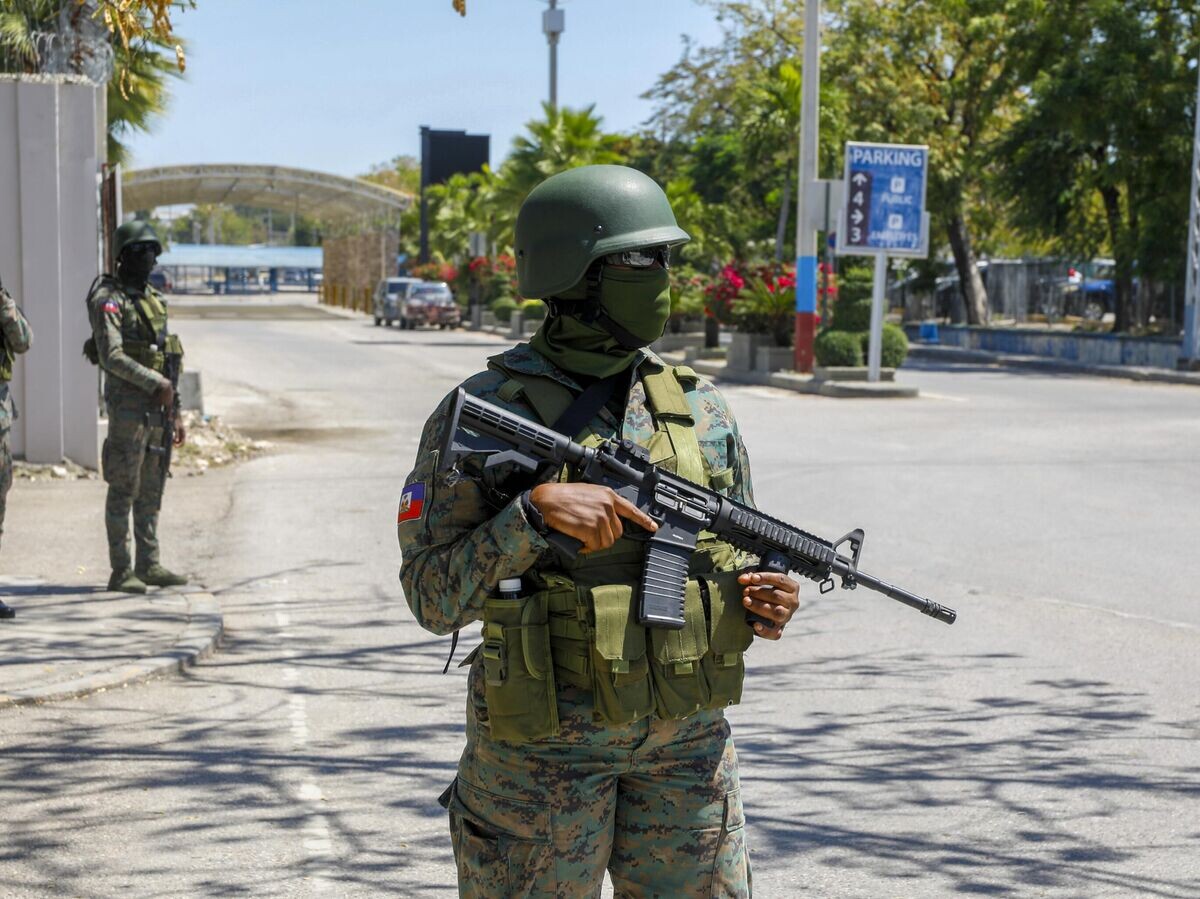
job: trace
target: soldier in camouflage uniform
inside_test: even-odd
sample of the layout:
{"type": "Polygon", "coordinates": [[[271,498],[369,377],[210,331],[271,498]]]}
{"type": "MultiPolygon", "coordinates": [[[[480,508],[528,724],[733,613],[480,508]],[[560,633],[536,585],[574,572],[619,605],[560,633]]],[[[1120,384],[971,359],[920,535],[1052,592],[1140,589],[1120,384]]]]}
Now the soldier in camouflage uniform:
{"type": "MultiPolygon", "coordinates": [[[[28,351],[32,343],[32,332],[22,312],[8,292],[0,284],[0,538],[2,538],[6,507],[6,497],[12,483],[12,459],[9,438],[12,422],[18,415],[10,393],[9,383],[13,376],[15,355],[28,351]]],[[[0,600],[0,619],[10,619],[16,615],[12,608],[0,600]]]]}
{"type": "MultiPolygon", "coordinates": [[[[168,333],[166,300],[147,281],[163,246],[149,222],[133,221],[123,224],[114,232],[114,252],[118,261],[116,278],[102,277],[87,299],[93,332],[92,347],[84,348],[105,372],[104,394],[109,426],[102,452],[103,475],[108,485],[105,516],[112,574],[107,589],[136,594],[145,593],[148,586],[179,586],[188,580],[161,566],[156,530],[165,477],[163,454],[154,451],[160,447],[165,419],[172,407],[175,389],[164,373],[167,353],[183,353],[177,337],[168,333]],[[136,548],[136,567],[130,557],[129,523],[131,510],[136,548]]],[[[182,422],[176,422],[175,445],[181,445],[186,437],[182,422]]]]}
{"type": "MultiPolygon", "coordinates": [[[[448,812],[461,896],[597,896],[607,868],[618,896],[750,896],[750,871],[734,746],[722,708],[740,700],[745,652],[755,636],[777,640],[798,605],[798,585],[785,575],[747,572],[732,548],[704,534],[692,562],[681,632],[639,625],[634,598],[646,548],[633,535],[656,527],[651,519],[606,487],[570,481],[567,472],[546,472],[532,481],[509,464],[487,466],[475,455],[447,472],[437,467],[453,393],[430,417],[400,503],[401,580],[409,606],[423,628],[445,635],[482,619],[484,641],[462,664],[470,663],[465,747],[455,780],[440,798],[448,812]],[[497,596],[502,580],[520,577],[522,597],[497,596]],[[578,541],[577,556],[551,546],[565,535],[578,541]],[[747,609],[776,623],[747,626],[747,609]]],[[[634,169],[592,165],[554,176],[530,193],[518,216],[515,245],[521,294],[546,298],[550,314],[533,339],[489,360],[489,368],[461,385],[468,392],[524,416],[568,431],[585,445],[618,435],[647,447],[655,464],[752,504],[749,463],[733,415],[716,387],[685,367],[671,367],[644,348],[661,334],[669,312],[666,270],[671,247],[686,241],[659,186],[634,169]]]]}

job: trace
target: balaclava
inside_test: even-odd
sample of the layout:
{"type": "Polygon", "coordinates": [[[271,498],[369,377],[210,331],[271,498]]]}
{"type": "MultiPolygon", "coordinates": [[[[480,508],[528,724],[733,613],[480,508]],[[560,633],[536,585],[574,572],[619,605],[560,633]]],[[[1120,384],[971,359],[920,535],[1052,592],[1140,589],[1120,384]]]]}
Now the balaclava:
{"type": "Polygon", "coordinates": [[[659,266],[641,269],[601,264],[598,285],[587,277],[572,288],[551,299],[551,312],[529,342],[531,347],[565,371],[595,378],[603,378],[628,368],[641,348],[661,337],[670,312],[669,273],[659,266]]]}
{"type": "Polygon", "coordinates": [[[156,264],[157,254],[156,245],[149,241],[139,241],[128,246],[122,251],[118,264],[118,277],[124,283],[136,289],[144,289],[150,274],[156,264]]]}

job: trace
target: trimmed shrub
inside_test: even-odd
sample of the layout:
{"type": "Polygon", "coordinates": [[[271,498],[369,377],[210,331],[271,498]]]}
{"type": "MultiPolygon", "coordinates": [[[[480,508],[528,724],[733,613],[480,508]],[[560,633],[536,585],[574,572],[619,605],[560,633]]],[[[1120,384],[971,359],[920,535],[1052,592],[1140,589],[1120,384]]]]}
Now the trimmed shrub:
{"type": "Polygon", "coordinates": [[[873,265],[848,266],[839,274],[837,282],[837,297],[839,302],[854,302],[865,299],[869,301],[873,291],[873,265]]]}
{"type": "Polygon", "coordinates": [[[543,301],[535,299],[524,300],[520,305],[524,320],[530,321],[545,318],[546,312],[546,307],[543,301]]]}
{"type": "Polygon", "coordinates": [[[518,308],[518,304],[510,297],[501,297],[494,301],[490,307],[498,322],[506,323],[510,322],[512,313],[518,308]]]}
{"type": "Polygon", "coordinates": [[[823,367],[855,367],[864,365],[863,344],[861,334],[834,330],[824,330],[817,337],[814,343],[814,351],[817,363],[823,367]]]}
{"type": "MultiPolygon", "coordinates": [[[[906,359],[909,344],[903,329],[897,325],[885,323],[882,330],[881,366],[885,368],[900,368],[906,359]]],[[[869,349],[869,330],[858,335],[861,339],[861,349],[862,357],[866,360],[869,349]]]]}
{"type": "Polygon", "coordinates": [[[871,307],[871,301],[869,296],[864,299],[853,299],[839,295],[833,306],[830,326],[833,330],[849,332],[867,331],[870,327],[871,307]]]}

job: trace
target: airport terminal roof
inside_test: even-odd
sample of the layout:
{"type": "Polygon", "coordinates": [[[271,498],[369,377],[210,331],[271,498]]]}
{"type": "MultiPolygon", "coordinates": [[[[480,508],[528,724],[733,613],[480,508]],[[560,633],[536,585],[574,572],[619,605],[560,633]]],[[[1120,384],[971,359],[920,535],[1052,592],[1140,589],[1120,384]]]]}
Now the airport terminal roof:
{"type": "Polygon", "coordinates": [[[129,170],[122,175],[122,206],[125,211],[152,209],[160,206],[201,203],[229,203],[307,214],[326,220],[362,219],[397,215],[414,202],[411,195],[359,179],[281,166],[230,164],[192,164],[129,170]]]}
{"type": "Polygon", "coordinates": [[[263,269],[269,268],[286,269],[323,269],[323,252],[321,247],[204,245],[190,244],[170,244],[158,260],[159,266],[192,266],[197,267],[263,269]]]}

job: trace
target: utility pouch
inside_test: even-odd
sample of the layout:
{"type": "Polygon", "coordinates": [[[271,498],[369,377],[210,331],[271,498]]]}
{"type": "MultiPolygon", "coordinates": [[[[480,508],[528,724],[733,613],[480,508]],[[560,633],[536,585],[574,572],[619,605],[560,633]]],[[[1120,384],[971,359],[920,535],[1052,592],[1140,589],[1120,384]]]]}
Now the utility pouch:
{"type": "Polygon", "coordinates": [[[701,662],[709,647],[708,625],[699,582],[696,578],[691,578],[686,583],[684,610],[684,628],[677,630],[651,628],[652,651],[650,664],[659,718],[680,719],[709,706],[709,690],[701,662]]]}
{"type": "Polygon", "coordinates": [[[738,582],[738,571],[703,574],[699,579],[702,595],[707,594],[709,614],[709,652],[702,658],[702,667],[710,693],[710,708],[720,708],[740,702],[745,672],[744,653],[753,642],[754,633],[745,620],[745,611],[742,601],[743,588],[738,582]]]}
{"type": "Polygon", "coordinates": [[[485,681],[485,691],[491,734],[494,739],[522,743],[559,734],[559,724],[553,666],[551,655],[546,592],[542,591],[525,598],[513,599],[490,598],[485,601],[483,613],[483,640],[480,651],[485,681]]]}
{"type": "Polygon", "coordinates": [[[177,355],[182,357],[183,351],[182,343],[177,334],[171,333],[166,336],[164,346],[164,352],[169,355],[177,355]]]}
{"type": "Polygon", "coordinates": [[[593,706],[598,719],[613,725],[628,724],[651,715],[655,709],[646,654],[646,630],[635,620],[634,589],[629,583],[596,586],[590,590],[595,617],[595,638],[592,669],[593,706]]]}

